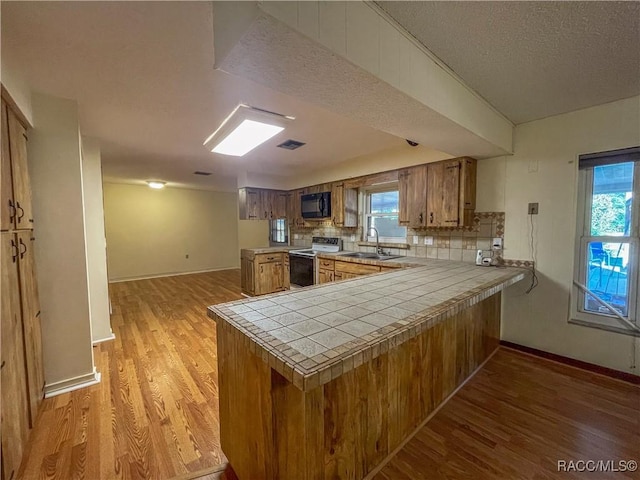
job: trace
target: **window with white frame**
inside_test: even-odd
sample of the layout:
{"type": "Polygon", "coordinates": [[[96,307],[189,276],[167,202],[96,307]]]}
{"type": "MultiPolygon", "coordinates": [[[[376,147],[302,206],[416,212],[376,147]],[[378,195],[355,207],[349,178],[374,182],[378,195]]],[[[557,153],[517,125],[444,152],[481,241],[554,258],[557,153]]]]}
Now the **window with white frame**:
{"type": "Polygon", "coordinates": [[[288,244],[287,228],[286,219],[281,218],[279,219],[275,219],[270,221],[270,245],[288,244]]]}
{"type": "Polygon", "coordinates": [[[625,331],[635,328],[631,324],[638,324],[638,298],[640,245],[639,234],[640,206],[638,200],[640,185],[640,146],[621,150],[579,156],[578,210],[574,282],[572,300],[572,320],[582,323],[592,323],[625,331]]]}
{"type": "Polygon", "coordinates": [[[376,240],[375,232],[372,227],[377,229],[380,242],[391,243],[406,243],[407,228],[403,226],[400,226],[398,222],[399,214],[399,195],[398,186],[395,185],[380,189],[370,189],[364,191],[364,207],[363,211],[365,216],[363,224],[365,226],[364,239],[372,242],[376,240]]]}

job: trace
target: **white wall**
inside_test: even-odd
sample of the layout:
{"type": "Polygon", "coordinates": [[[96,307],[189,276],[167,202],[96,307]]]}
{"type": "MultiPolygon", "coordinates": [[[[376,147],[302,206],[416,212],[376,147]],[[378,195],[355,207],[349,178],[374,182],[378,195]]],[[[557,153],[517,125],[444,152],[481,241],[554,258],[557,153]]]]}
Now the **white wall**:
{"type": "Polygon", "coordinates": [[[82,163],[76,102],[34,93],[32,100],[34,129],[29,132],[28,155],[32,186],[39,290],[42,315],[44,370],[47,386],[87,382],[94,369],[91,334],[85,239],[84,210],[82,186],[82,163]]]}
{"type": "MultiPolygon", "coordinates": [[[[530,259],[528,202],[538,202],[540,214],[534,217],[536,256],[540,285],[528,296],[524,292],[527,286],[523,282],[507,290],[504,296],[504,312],[502,336],[505,340],[619,370],[638,373],[632,369],[634,341],[632,337],[567,323],[573,275],[575,230],[576,226],[578,155],[640,145],[640,97],[636,97],[520,125],[515,130],[514,156],[480,160],[478,167],[478,183],[477,208],[481,211],[506,211],[504,258],[530,259]]],[[[635,363],[640,362],[640,345],[635,352],[635,363]]]]}
{"type": "Polygon", "coordinates": [[[82,137],[82,166],[86,244],[92,338],[93,342],[98,342],[114,338],[111,327],[109,301],[104,220],[102,179],[101,158],[98,140],[82,137]]]}
{"type": "Polygon", "coordinates": [[[166,187],[161,190],[155,190],[143,185],[105,183],[104,189],[107,254],[110,280],[119,280],[230,268],[239,268],[237,193],[217,192],[166,187]]]}

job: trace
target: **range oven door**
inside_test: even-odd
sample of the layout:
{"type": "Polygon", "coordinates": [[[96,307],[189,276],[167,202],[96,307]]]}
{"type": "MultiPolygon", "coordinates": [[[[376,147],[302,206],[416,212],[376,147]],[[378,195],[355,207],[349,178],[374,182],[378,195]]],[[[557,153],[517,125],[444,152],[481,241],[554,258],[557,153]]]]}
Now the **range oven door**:
{"type": "Polygon", "coordinates": [[[290,283],[295,285],[304,286],[309,286],[314,284],[315,272],[314,265],[315,261],[315,257],[311,256],[307,256],[297,255],[290,253],[290,283]]]}

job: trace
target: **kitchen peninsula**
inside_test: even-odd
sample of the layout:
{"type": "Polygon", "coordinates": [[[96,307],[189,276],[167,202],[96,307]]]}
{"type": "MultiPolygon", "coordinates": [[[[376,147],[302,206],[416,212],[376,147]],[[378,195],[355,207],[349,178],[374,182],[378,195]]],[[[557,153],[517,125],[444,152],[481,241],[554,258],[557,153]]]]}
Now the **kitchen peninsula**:
{"type": "MultiPolygon", "coordinates": [[[[498,346],[500,331],[501,290],[525,277],[527,271],[515,268],[486,268],[460,262],[405,257],[382,263],[406,268],[208,307],[210,316],[217,324],[221,441],[223,451],[240,479],[315,479],[324,478],[361,479],[371,472],[491,355],[498,346]]],[[[352,259],[354,263],[377,264],[373,261],[352,259]]]]}

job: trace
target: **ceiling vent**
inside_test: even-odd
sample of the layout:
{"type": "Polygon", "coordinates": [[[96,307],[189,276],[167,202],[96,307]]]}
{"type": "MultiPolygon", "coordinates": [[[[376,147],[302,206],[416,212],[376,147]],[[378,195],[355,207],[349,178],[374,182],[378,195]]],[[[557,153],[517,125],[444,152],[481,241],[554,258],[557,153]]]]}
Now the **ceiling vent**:
{"type": "Polygon", "coordinates": [[[301,147],[302,146],[306,144],[303,142],[298,141],[290,139],[278,145],[279,149],[280,148],[291,150],[294,150],[301,147]]]}
{"type": "Polygon", "coordinates": [[[212,174],[211,172],[196,171],[195,170],[194,175],[208,176],[212,174]]]}

